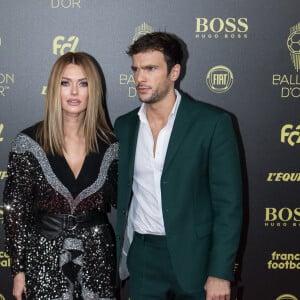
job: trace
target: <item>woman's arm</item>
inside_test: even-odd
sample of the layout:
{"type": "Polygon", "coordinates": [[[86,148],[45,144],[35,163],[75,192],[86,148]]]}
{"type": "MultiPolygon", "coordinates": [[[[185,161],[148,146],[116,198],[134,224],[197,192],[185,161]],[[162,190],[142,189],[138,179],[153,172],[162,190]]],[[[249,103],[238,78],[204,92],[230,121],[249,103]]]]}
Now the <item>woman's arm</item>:
{"type": "Polygon", "coordinates": [[[4,219],[5,241],[6,250],[11,258],[11,270],[13,277],[20,273],[25,272],[26,264],[25,265],[26,247],[28,240],[28,235],[31,230],[31,223],[33,216],[31,207],[32,205],[33,194],[32,171],[32,164],[30,164],[29,157],[26,153],[19,153],[11,152],[9,158],[9,162],[7,171],[8,177],[5,183],[3,200],[4,204],[4,219]]]}

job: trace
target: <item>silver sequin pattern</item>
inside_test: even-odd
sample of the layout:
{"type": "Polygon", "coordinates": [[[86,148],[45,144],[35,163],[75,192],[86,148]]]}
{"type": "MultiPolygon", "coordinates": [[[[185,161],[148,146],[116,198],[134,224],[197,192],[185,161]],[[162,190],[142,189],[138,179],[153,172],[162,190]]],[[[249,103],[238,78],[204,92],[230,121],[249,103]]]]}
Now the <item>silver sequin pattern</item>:
{"type": "Polygon", "coordinates": [[[101,212],[106,212],[108,204],[116,207],[116,191],[118,143],[116,142],[108,146],[103,158],[97,179],[93,184],[84,190],[74,199],[69,191],[54,174],[46,155],[41,146],[25,134],[19,134],[13,142],[7,171],[8,175],[4,189],[4,221],[6,249],[12,260],[12,275],[25,271],[28,299],[73,300],[75,294],[80,292],[83,300],[110,300],[115,299],[115,240],[112,227],[109,223],[95,226],[91,228],[77,228],[72,231],[66,231],[53,240],[48,240],[37,231],[35,211],[41,209],[51,213],[78,213],[96,209],[101,212]],[[81,267],[77,277],[81,286],[79,290],[70,283],[62,270],[62,265],[68,262],[71,249],[81,251],[81,254],[73,262],[81,267]]]}

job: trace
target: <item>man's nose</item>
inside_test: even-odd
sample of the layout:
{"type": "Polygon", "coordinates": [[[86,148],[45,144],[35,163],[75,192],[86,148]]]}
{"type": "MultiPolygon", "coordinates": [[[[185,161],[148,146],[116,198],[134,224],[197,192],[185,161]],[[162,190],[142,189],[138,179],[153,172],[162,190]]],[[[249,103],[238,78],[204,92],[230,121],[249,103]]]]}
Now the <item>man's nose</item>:
{"type": "Polygon", "coordinates": [[[143,70],[138,70],[135,74],[134,78],[136,83],[144,82],[145,80],[145,72],[144,74],[143,70]]]}

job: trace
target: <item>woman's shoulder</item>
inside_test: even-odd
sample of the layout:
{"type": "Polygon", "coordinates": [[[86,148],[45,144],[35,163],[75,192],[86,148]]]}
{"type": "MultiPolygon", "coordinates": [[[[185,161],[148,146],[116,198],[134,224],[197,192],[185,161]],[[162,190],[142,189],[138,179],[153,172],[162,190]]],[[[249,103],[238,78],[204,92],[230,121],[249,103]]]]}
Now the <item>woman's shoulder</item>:
{"type": "Polygon", "coordinates": [[[24,135],[24,134],[28,136],[35,141],[36,141],[37,132],[42,123],[42,121],[41,121],[37,123],[36,123],[33,125],[21,131],[21,132],[19,133],[24,135]]]}
{"type": "Polygon", "coordinates": [[[19,132],[16,136],[12,141],[11,146],[11,150],[12,152],[23,153],[31,149],[37,145],[38,145],[36,141],[36,134],[38,129],[41,122],[39,122],[19,132]]]}
{"type": "Polygon", "coordinates": [[[108,155],[112,157],[116,157],[117,156],[118,148],[118,142],[117,137],[112,134],[110,134],[106,136],[106,139],[98,137],[98,155],[99,155],[103,156],[108,155]]]}

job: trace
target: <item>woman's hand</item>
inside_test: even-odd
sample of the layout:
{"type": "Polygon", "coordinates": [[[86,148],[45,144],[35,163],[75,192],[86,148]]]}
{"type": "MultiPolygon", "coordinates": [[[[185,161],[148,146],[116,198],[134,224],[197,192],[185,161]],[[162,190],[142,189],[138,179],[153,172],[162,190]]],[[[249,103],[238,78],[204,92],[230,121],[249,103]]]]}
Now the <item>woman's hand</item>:
{"type": "Polygon", "coordinates": [[[25,277],[25,273],[24,272],[20,272],[14,277],[13,284],[13,296],[14,296],[16,300],[22,300],[22,295],[25,294],[26,294],[25,277]]]}

